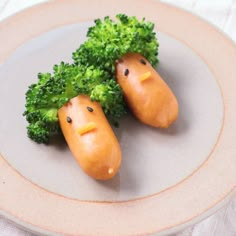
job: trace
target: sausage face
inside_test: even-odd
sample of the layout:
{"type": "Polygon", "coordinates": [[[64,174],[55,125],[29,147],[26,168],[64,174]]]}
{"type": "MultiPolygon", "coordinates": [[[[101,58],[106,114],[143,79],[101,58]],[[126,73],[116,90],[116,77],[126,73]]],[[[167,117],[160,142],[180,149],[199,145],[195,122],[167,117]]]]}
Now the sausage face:
{"type": "Polygon", "coordinates": [[[120,85],[124,93],[124,96],[131,110],[136,117],[142,122],[150,126],[166,128],[173,122],[175,121],[178,115],[178,104],[177,100],[175,96],[171,90],[156,71],[146,59],[141,55],[137,53],[126,53],[121,59],[116,62],[116,75],[117,81],[120,85]]]}
{"type": "Polygon", "coordinates": [[[92,102],[88,96],[80,95],[71,100],[58,111],[58,115],[61,129],[72,153],[84,171],[90,176],[96,179],[103,179],[103,180],[112,178],[117,172],[121,163],[121,152],[119,144],[100,106],[97,102],[92,102]]]}

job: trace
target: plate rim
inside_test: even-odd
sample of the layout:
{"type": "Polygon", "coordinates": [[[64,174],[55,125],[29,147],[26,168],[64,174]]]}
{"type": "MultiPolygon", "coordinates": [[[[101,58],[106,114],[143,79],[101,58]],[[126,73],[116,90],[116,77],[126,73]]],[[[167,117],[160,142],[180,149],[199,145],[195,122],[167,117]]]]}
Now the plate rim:
{"type": "MultiPolygon", "coordinates": [[[[26,9],[6,19],[0,23],[0,27],[2,25],[4,30],[4,26],[9,26],[9,23],[14,29],[14,24],[13,24],[17,19],[21,18],[26,15],[26,14],[36,12],[40,8],[49,8],[53,9],[57,3],[63,5],[63,1],[57,0],[58,1],[48,2],[44,2],[36,5],[32,7],[26,9]]],[[[172,11],[177,11],[181,14],[186,14],[186,13],[198,20],[198,21],[205,22],[204,25],[209,25],[212,30],[217,31],[222,37],[222,32],[221,32],[213,26],[208,23],[210,22],[207,22],[189,12],[183,10],[177,7],[175,7],[169,4],[149,0],[149,2],[155,4],[155,6],[158,6],[163,8],[164,9],[169,9],[172,11]]],[[[3,161],[5,160],[0,160],[0,169],[3,170],[3,173],[11,173],[12,169],[8,169],[7,164],[3,161]]],[[[77,1],[73,0],[69,0],[65,5],[74,4],[84,3],[87,2],[83,0],[77,1]]],[[[10,49],[12,50],[6,52],[2,54],[4,56],[0,56],[0,63],[5,58],[9,56],[14,49],[10,49]]],[[[38,36],[39,35],[40,35],[47,32],[52,29],[53,29],[59,26],[57,25],[43,32],[39,32],[38,36]]],[[[228,192],[229,193],[224,196],[229,196],[235,189],[235,182],[234,185],[232,189],[232,191],[228,192]]],[[[229,39],[231,38],[226,38],[228,39],[228,43],[231,42],[233,47],[235,48],[235,44],[229,39]]],[[[36,36],[38,35],[30,35],[30,36],[29,40],[36,36]]],[[[102,3],[106,3],[109,1],[105,0],[102,0],[102,3]]],[[[226,39],[225,35],[223,35],[223,39],[225,40],[226,39]]],[[[141,0],[140,3],[145,3],[143,2],[145,1],[141,0]]],[[[212,72],[212,70],[209,66],[210,71],[212,72]]],[[[218,202],[222,202],[223,200],[222,199],[218,202]]],[[[0,210],[1,208],[2,207],[0,203],[0,210]]],[[[133,199],[129,201],[133,202],[133,199]]],[[[29,17],[31,15],[30,14],[27,16],[29,17]]],[[[0,180],[1,178],[3,176],[0,176],[0,180]]],[[[17,47],[19,46],[21,45],[17,45],[17,47]]],[[[68,24],[67,22],[65,25],[68,24]]],[[[1,28],[0,33],[2,30],[1,28]]],[[[196,53],[195,49],[194,52],[196,53]]],[[[209,67],[208,63],[205,64],[207,64],[209,67]]],[[[164,32],[166,31],[161,31],[164,32]]],[[[177,39],[180,40],[182,39],[177,39]]],[[[189,46],[191,45],[186,45],[189,46]]],[[[1,193],[1,188],[0,191],[1,193]]],[[[151,198],[153,197],[152,195],[151,198]]]]}

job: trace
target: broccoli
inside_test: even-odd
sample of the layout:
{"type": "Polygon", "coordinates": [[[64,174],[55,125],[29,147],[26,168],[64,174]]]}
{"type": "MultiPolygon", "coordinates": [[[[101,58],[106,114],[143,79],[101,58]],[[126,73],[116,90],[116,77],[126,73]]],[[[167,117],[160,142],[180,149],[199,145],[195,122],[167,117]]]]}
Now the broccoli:
{"type": "Polygon", "coordinates": [[[94,66],[87,66],[89,67],[71,65],[63,62],[60,64],[54,66],[53,73],[38,73],[38,82],[29,86],[28,90],[26,93],[26,102],[24,115],[29,124],[27,128],[28,135],[30,138],[38,143],[49,143],[50,137],[56,134],[60,134],[61,132],[58,120],[57,111],[72,98],[80,94],[82,94],[90,96],[91,100],[99,102],[104,112],[109,119],[116,121],[125,113],[125,106],[121,89],[117,83],[109,77],[108,73],[98,68],[94,68],[94,66]]]}
{"type": "Polygon", "coordinates": [[[146,22],[144,17],[140,22],[135,16],[129,17],[123,14],[116,15],[117,21],[113,21],[110,17],[106,16],[103,21],[100,19],[95,20],[95,25],[89,28],[87,34],[88,40],[83,44],[72,54],[75,64],[88,66],[89,65],[93,65],[106,71],[113,75],[115,68],[115,61],[122,57],[122,56],[128,52],[134,52],[142,54],[154,67],[157,65],[158,61],[157,57],[158,53],[158,46],[159,46],[154,29],[154,24],[150,22],[146,22]]]}
{"type": "Polygon", "coordinates": [[[89,28],[87,34],[88,39],[72,54],[75,63],[71,65],[63,62],[53,67],[53,73],[39,73],[37,83],[30,85],[26,94],[26,109],[24,115],[29,124],[27,128],[28,136],[33,140],[39,143],[49,143],[50,137],[61,132],[57,114],[58,110],[72,98],[80,94],[88,95],[92,101],[99,102],[107,118],[116,124],[119,118],[126,113],[126,104],[124,103],[122,90],[115,80],[115,61],[128,52],[136,52],[142,54],[154,67],[158,62],[157,56],[158,54],[158,43],[154,29],[154,24],[150,22],[146,22],[144,18],[140,21],[134,16],[129,17],[123,14],[118,14],[116,23],[107,16],[103,21],[100,19],[95,20],[95,25],[89,28]]]}

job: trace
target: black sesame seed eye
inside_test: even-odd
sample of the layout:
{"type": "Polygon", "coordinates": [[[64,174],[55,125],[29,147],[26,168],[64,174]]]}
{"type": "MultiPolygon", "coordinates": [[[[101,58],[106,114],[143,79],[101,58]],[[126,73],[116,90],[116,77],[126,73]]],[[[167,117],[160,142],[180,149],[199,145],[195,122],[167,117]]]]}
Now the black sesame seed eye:
{"type": "Polygon", "coordinates": [[[140,62],[144,65],[146,65],[146,61],[142,58],[141,57],[140,62]]]}
{"type": "Polygon", "coordinates": [[[87,105],[87,109],[89,112],[93,112],[93,108],[88,106],[87,105]]]}
{"type": "Polygon", "coordinates": [[[126,77],[129,73],[129,70],[127,69],[125,69],[124,74],[126,77]]]}
{"type": "Polygon", "coordinates": [[[69,117],[67,117],[67,122],[70,123],[72,122],[72,119],[69,117]]]}

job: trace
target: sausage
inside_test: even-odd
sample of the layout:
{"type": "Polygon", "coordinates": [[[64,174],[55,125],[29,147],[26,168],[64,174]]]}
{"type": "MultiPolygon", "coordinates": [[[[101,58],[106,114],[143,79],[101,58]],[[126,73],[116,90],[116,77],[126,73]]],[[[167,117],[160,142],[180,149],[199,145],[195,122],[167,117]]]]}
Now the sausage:
{"type": "Polygon", "coordinates": [[[117,139],[105,116],[101,107],[98,102],[92,102],[88,96],[80,95],[74,98],[73,98],[58,111],[58,116],[61,129],[71,151],[73,155],[80,165],[83,170],[90,176],[96,179],[103,180],[112,178],[117,172],[121,163],[121,150],[117,139]]]}
{"type": "Polygon", "coordinates": [[[117,61],[115,66],[116,70],[116,78],[123,91],[125,99],[130,109],[137,118],[138,119],[145,124],[156,127],[166,128],[176,120],[178,115],[178,103],[176,97],[168,86],[153,67],[151,65],[143,56],[137,53],[126,53],[121,59],[117,61]]]}

